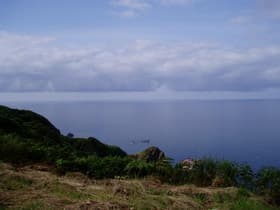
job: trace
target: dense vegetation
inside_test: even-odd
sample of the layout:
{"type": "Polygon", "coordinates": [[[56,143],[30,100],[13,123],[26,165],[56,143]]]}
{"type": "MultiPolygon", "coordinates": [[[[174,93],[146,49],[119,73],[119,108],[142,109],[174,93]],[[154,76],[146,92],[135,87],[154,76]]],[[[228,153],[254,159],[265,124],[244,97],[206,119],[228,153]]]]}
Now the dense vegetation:
{"type": "Polygon", "coordinates": [[[54,162],[60,158],[67,159],[71,159],[79,157],[84,157],[90,155],[95,155],[100,157],[111,156],[119,156],[121,157],[126,156],[126,153],[118,147],[115,146],[105,145],[95,138],[91,137],[87,139],[66,137],[60,134],[60,131],[56,128],[45,118],[33,112],[29,111],[13,109],[7,108],[9,107],[0,106],[0,159],[17,163],[44,161],[54,162]]]}
{"type": "Polygon", "coordinates": [[[161,153],[159,159],[153,158],[147,153],[143,152],[138,155],[129,156],[122,150],[119,147],[107,145],[92,137],[85,139],[61,135],[59,130],[54,127],[47,119],[30,111],[17,110],[2,106],[0,106],[0,160],[13,163],[47,162],[56,166],[58,172],[63,174],[69,172],[82,172],[90,177],[98,179],[119,177],[136,178],[140,178],[148,176],[155,176],[163,182],[175,184],[182,184],[191,183],[203,187],[207,186],[224,187],[235,186],[255,192],[268,197],[271,202],[280,205],[280,169],[269,167],[262,169],[256,173],[252,170],[250,166],[245,164],[239,164],[223,160],[215,160],[208,158],[204,158],[200,160],[196,160],[191,168],[186,168],[181,162],[175,165],[161,153]]]}

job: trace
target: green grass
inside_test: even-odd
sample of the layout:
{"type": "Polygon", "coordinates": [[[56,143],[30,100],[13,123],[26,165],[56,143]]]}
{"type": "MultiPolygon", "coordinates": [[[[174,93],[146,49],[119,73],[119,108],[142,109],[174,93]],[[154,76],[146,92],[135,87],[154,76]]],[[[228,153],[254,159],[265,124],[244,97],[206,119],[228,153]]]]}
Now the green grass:
{"type": "Polygon", "coordinates": [[[27,178],[22,176],[8,176],[10,177],[1,178],[0,183],[0,189],[7,190],[18,190],[27,187],[31,186],[32,182],[33,181],[27,178]]]}
{"type": "Polygon", "coordinates": [[[218,192],[214,194],[213,197],[213,201],[217,203],[224,203],[229,202],[233,200],[233,196],[231,194],[227,193],[222,193],[218,192]]]}
{"type": "Polygon", "coordinates": [[[270,207],[266,205],[259,202],[253,200],[247,199],[244,198],[234,203],[230,209],[233,210],[275,210],[280,209],[275,207],[270,207]]]}
{"type": "Polygon", "coordinates": [[[250,197],[250,193],[249,190],[248,190],[244,188],[238,188],[237,195],[236,194],[237,198],[241,199],[239,198],[246,198],[250,197]]]}
{"type": "Polygon", "coordinates": [[[86,200],[91,198],[94,197],[86,193],[78,191],[78,190],[73,187],[69,185],[64,184],[56,182],[51,187],[51,193],[57,196],[62,198],[66,198],[72,200],[86,200]]]}
{"type": "Polygon", "coordinates": [[[205,202],[208,200],[208,196],[204,193],[195,193],[193,196],[194,199],[201,204],[207,203],[205,202]]]}
{"type": "Polygon", "coordinates": [[[136,198],[132,200],[129,200],[129,202],[133,208],[141,210],[144,209],[142,210],[148,209],[146,210],[155,209],[166,209],[171,204],[171,200],[166,196],[159,196],[147,195],[143,195],[143,196],[136,198]]]}
{"type": "Polygon", "coordinates": [[[41,201],[30,201],[26,203],[24,203],[22,207],[18,208],[20,210],[54,210],[54,208],[53,208],[47,204],[41,201]]]}

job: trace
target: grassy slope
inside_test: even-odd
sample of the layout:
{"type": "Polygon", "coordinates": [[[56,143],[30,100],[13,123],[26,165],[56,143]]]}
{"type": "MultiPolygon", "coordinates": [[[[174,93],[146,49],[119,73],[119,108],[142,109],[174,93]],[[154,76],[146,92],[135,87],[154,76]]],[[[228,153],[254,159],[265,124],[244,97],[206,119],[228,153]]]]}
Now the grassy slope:
{"type": "Polygon", "coordinates": [[[9,164],[0,163],[0,209],[98,209],[176,209],[243,209],[258,210],[273,209],[264,203],[263,198],[250,194],[248,198],[244,193],[235,188],[199,188],[192,185],[175,186],[162,184],[153,178],[140,180],[92,180],[79,173],[71,173],[64,176],[57,176],[52,170],[51,166],[41,165],[30,165],[22,167],[16,167],[9,164]]]}
{"type": "MultiPolygon", "coordinates": [[[[9,150],[12,146],[16,144],[20,147],[17,152],[20,157],[19,153],[26,150],[37,150],[39,154],[37,156],[44,155],[43,159],[48,160],[56,159],[61,157],[66,158],[71,158],[71,155],[77,157],[91,155],[96,155],[101,157],[111,155],[125,156],[127,154],[118,147],[104,144],[97,139],[92,137],[87,139],[79,138],[69,138],[60,134],[60,131],[45,118],[42,116],[31,111],[12,109],[4,106],[0,106],[0,159],[5,160],[5,158],[10,161],[14,157],[9,157],[9,154],[14,152],[9,150]],[[5,145],[7,148],[3,149],[5,145]]],[[[32,160],[28,155],[25,159],[32,160]]],[[[21,160],[24,158],[19,158],[17,159],[21,160]]],[[[39,159],[35,157],[34,160],[39,159]]]]}

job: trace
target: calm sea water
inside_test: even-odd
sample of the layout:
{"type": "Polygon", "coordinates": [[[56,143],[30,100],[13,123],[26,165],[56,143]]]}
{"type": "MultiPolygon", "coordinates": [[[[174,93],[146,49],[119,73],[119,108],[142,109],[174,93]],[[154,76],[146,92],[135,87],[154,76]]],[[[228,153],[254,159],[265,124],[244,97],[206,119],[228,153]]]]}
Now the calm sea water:
{"type": "Polygon", "coordinates": [[[93,136],[108,144],[113,144],[119,146],[129,153],[134,153],[152,145],[157,146],[176,161],[188,158],[199,158],[205,156],[209,156],[221,159],[223,158],[240,162],[246,162],[257,168],[266,165],[280,166],[280,100],[239,100],[195,101],[187,100],[185,101],[165,101],[143,102],[86,102],[42,103],[6,103],[6,105],[18,108],[30,109],[47,117],[64,135],[71,131],[75,136],[84,137],[93,136]],[[150,144],[131,144],[132,141],[138,141],[143,139],[150,139],[150,144]]]}

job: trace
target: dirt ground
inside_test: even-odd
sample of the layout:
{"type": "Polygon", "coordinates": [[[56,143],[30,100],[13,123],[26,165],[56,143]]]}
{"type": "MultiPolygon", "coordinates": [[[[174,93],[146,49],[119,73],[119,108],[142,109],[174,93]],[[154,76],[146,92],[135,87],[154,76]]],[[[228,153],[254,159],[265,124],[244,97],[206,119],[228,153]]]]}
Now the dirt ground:
{"type": "MultiPolygon", "coordinates": [[[[46,165],[30,165],[22,167],[9,165],[11,164],[0,163],[0,209],[72,209],[91,210],[89,209],[106,210],[113,210],[160,209],[172,209],[176,210],[185,209],[195,210],[206,209],[230,209],[227,204],[238,197],[238,189],[234,188],[199,188],[192,185],[175,186],[162,184],[157,180],[153,178],[148,178],[140,180],[124,180],[120,179],[100,180],[93,180],[80,173],[70,173],[64,176],[58,176],[55,172],[54,168],[46,165]]],[[[260,199],[250,195],[250,199],[260,199]]]]}

